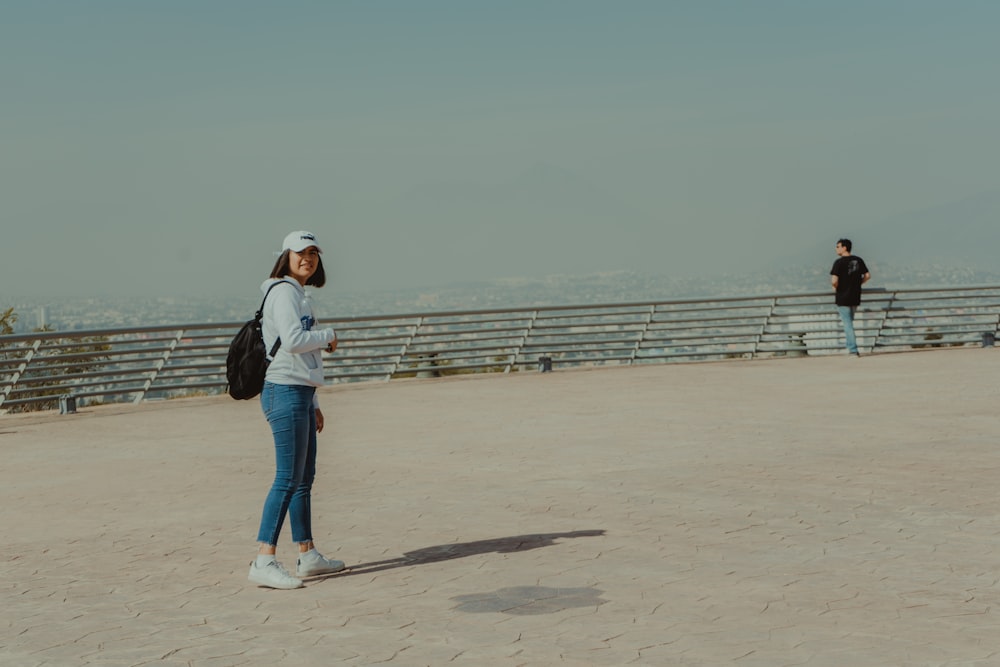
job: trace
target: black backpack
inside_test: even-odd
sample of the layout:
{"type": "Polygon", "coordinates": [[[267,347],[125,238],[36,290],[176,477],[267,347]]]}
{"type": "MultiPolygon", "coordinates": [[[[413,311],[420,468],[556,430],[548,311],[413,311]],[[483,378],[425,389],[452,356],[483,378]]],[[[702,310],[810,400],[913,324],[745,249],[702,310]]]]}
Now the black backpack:
{"type": "Polygon", "coordinates": [[[232,398],[239,400],[246,400],[258,396],[263,388],[266,372],[269,362],[281,345],[281,339],[277,338],[268,355],[263,338],[261,325],[264,305],[271,289],[285,281],[279,281],[269,287],[259,308],[256,312],[254,318],[246,322],[231,341],[226,361],[227,391],[232,398]]]}

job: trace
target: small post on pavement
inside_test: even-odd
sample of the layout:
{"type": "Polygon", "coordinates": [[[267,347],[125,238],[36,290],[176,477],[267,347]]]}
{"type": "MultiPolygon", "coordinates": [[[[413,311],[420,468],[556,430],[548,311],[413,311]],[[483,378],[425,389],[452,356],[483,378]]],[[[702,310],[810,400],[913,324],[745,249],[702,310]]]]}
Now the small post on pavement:
{"type": "Polygon", "coordinates": [[[59,398],[59,414],[76,414],[76,398],[71,395],[64,395],[59,398]]]}

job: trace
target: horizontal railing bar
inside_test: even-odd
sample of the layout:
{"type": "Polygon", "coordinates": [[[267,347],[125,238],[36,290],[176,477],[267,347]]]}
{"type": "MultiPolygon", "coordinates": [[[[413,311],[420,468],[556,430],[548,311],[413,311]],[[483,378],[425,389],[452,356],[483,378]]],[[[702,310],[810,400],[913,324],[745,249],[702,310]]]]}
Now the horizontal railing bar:
{"type": "Polygon", "coordinates": [[[463,332],[433,332],[435,333],[422,332],[412,337],[414,342],[421,341],[427,344],[434,344],[440,342],[467,340],[504,340],[521,338],[524,328],[518,329],[508,329],[483,331],[478,334],[463,332]]]}
{"type": "Polygon", "coordinates": [[[520,333],[512,332],[502,335],[462,336],[455,337],[454,335],[448,337],[442,336],[429,336],[425,334],[421,334],[413,337],[413,345],[422,344],[427,345],[446,344],[452,342],[466,342],[470,340],[485,341],[497,341],[516,340],[520,338],[520,333]]]}
{"type": "Polygon", "coordinates": [[[900,327],[905,326],[915,327],[933,321],[947,320],[951,322],[965,322],[969,324],[981,324],[992,320],[988,316],[972,317],[963,315],[961,316],[927,316],[905,317],[886,318],[886,326],[896,326],[900,327]]]}
{"type": "MultiPolygon", "coordinates": [[[[188,330],[232,329],[232,336],[243,323],[232,323],[193,324],[177,325],[163,325],[116,328],[112,330],[104,329],[79,330],[69,331],[36,332],[23,334],[14,334],[0,337],[1,340],[14,342],[22,341],[47,340],[72,337],[78,339],[100,336],[188,330]]],[[[83,344],[93,344],[92,340],[83,344]]]]}
{"type": "Polygon", "coordinates": [[[109,384],[117,382],[131,381],[137,376],[142,376],[142,374],[123,374],[119,373],[111,374],[96,373],[92,374],[79,374],[55,376],[39,376],[21,379],[16,388],[12,389],[11,393],[22,391],[39,391],[49,388],[68,385],[51,384],[54,382],[77,384],[86,380],[95,379],[90,384],[94,385],[109,384]]]}
{"type": "Polygon", "coordinates": [[[111,382],[115,389],[109,389],[98,392],[81,392],[80,389],[90,387],[105,387],[110,383],[102,382],[82,382],[66,385],[53,385],[33,388],[29,390],[14,389],[9,395],[18,395],[27,393],[36,394],[46,394],[50,396],[55,396],[65,394],[77,396],[107,395],[125,393],[133,393],[142,389],[142,385],[127,385],[123,387],[111,382]]]}
{"type": "MultiPolygon", "coordinates": [[[[133,374],[152,370],[156,366],[144,365],[139,365],[139,361],[151,361],[148,359],[143,360],[134,360],[124,363],[113,360],[101,360],[86,364],[89,369],[111,369],[109,370],[88,370],[83,373],[89,375],[102,374],[111,375],[127,373],[133,374]]],[[[81,363],[65,364],[48,364],[43,362],[31,367],[24,372],[23,377],[27,378],[36,377],[40,375],[58,375],[62,377],[70,377],[76,373],[63,373],[62,371],[79,368],[81,363]]]]}

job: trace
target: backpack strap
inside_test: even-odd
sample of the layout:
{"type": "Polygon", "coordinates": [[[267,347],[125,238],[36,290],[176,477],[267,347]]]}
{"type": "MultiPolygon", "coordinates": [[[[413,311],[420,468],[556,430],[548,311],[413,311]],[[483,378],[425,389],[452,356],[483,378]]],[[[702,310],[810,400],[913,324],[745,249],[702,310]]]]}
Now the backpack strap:
{"type": "MultiPolygon", "coordinates": [[[[279,285],[287,281],[279,280],[268,287],[260,306],[260,307],[255,314],[255,319],[259,322],[261,322],[263,315],[263,310],[267,297],[274,288],[279,285]]],[[[268,355],[268,361],[272,360],[275,354],[281,346],[281,339],[278,337],[272,347],[268,355]]]]}

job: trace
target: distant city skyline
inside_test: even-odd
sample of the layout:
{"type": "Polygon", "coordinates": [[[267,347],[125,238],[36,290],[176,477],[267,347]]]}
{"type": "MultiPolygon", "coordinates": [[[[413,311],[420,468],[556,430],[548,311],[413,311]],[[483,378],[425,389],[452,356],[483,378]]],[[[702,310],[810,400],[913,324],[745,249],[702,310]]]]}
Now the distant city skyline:
{"type": "Polygon", "coordinates": [[[0,294],[254,297],[286,231],[308,228],[320,237],[332,289],[353,293],[500,279],[624,270],[679,278],[762,271],[785,262],[826,265],[838,236],[853,236],[866,262],[919,262],[941,257],[957,265],[986,266],[1000,230],[999,134],[1000,92],[991,82],[1000,54],[1000,4],[983,0],[791,3],[773,1],[692,3],[519,0],[505,3],[427,2],[145,2],[56,2],[5,6],[0,24],[0,83],[4,91],[0,161],[0,294]]]}

